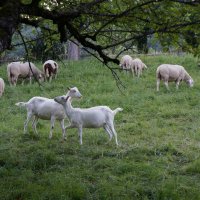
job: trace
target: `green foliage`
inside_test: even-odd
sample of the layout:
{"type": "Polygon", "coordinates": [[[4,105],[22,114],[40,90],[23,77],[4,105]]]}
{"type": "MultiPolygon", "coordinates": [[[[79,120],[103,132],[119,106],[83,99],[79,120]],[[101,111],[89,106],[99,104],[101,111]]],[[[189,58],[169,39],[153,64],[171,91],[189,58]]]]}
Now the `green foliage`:
{"type": "MultiPolygon", "coordinates": [[[[96,60],[91,59],[74,62],[66,62],[66,68],[60,63],[58,78],[51,83],[44,83],[41,90],[36,82],[32,85],[18,85],[14,88],[9,86],[6,76],[6,65],[0,66],[0,73],[6,83],[5,93],[0,100],[0,177],[0,199],[10,200],[15,199],[96,199],[130,199],[143,200],[166,199],[179,200],[186,199],[195,200],[200,198],[199,165],[199,123],[200,119],[199,112],[199,97],[200,79],[198,75],[197,59],[190,55],[180,56],[169,56],[141,57],[148,68],[138,80],[130,74],[118,73],[126,88],[124,95],[119,91],[109,70],[96,60]],[[26,110],[15,106],[15,102],[26,101],[34,96],[41,96],[52,98],[66,93],[67,86],[77,86],[84,97],[80,100],[72,102],[74,106],[83,108],[98,105],[107,105],[113,109],[121,106],[124,110],[115,116],[115,125],[120,145],[116,147],[114,140],[108,143],[108,137],[103,129],[83,129],[83,146],[79,145],[77,130],[73,129],[67,131],[67,141],[62,141],[62,133],[58,123],[56,123],[52,140],[48,139],[50,121],[39,120],[38,127],[39,134],[35,135],[30,124],[28,129],[30,133],[23,135],[23,125],[26,115],[26,110]],[[160,92],[156,93],[156,84],[155,73],[157,66],[163,63],[174,63],[183,65],[194,79],[195,83],[194,87],[190,89],[185,83],[181,83],[179,90],[177,91],[174,83],[169,83],[170,91],[167,91],[163,84],[161,84],[160,92]]],[[[36,65],[42,67],[41,62],[36,65]]]]}

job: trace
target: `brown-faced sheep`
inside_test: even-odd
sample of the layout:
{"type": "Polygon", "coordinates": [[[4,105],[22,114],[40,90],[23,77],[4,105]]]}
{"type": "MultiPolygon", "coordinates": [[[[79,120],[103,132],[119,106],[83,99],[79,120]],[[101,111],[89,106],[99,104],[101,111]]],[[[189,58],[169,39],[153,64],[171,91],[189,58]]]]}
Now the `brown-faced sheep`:
{"type": "Polygon", "coordinates": [[[47,60],[43,65],[43,69],[45,76],[46,80],[49,80],[50,83],[53,77],[55,78],[57,77],[58,69],[58,65],[55,61],[51,60],[47,60]]]}

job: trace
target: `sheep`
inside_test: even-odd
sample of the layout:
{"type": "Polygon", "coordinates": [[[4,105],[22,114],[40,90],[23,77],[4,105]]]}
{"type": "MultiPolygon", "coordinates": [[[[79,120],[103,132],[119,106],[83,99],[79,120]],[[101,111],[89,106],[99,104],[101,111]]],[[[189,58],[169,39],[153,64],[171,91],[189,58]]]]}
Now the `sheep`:
{"type": "MultiPolygon", "coordinates": [[[[68,118],[71,123],[69,126],[65,127],[66,129],[73,128],[77,128],[79,133],[80,141],[81,146],[82,144],[82,129],[85,128],[98,128],[103,127],[104,129],[108,134],[111,140],[114,135],[116,144],[117,145],[118,145],[117,134],[114,128],[114,117],[116,113],[123,110],[122,108],[118,108],[112,111],[109,107],[105,106],[99,106],[88,108],[83,109],[79,108],[73,108],[71,104],[72,98],[69,94],[70,93],[75,89],[74,93],[75,92],[79,90],[75,87],[76,88],[69,88],[69,90],[66,96],[67,97],[59,96],[54,99],[54,100],[62,105],[68,118]]],[[[82,97],[81,93],[80,95],[80,99],[82,97]]]]}
{"type": "Polygon", "coordinates": [[[160,80],[163,80],[165,85],[167,89],[168,90],[169,90],[168,83],[169,82],[175,81],[176,85],[177,90],[178,89],[180,82],[180,81],[184,80],[190,87],[193,87],[194,82],[190,75],[188,73],[184,68],[183,66],[177,65],[167,64],[163,64],[159,66],[158,67],[156,72],[157,82],[157,91],[159,91],[159,88],[160,80]]]}
{"type": "Polygon", "coordinates": [[[43,65],[43,69],[45,76],[45,78],[49,80],[50,83],[52,81],[52,77],[57,78],[58,69],[58,65],[55,61],[51,60],[47,60],[43,65]]]}
{"type": "Polygon", "coordinates": [[[128,55],[124,55],[121,59],[119,66],[124,70],[128,70],[127,71],[131,69],[132,57],[128,55]]]}
{"type": "Polygon", "coordinates": [[[2,96],[4,91],[5,85],[4,81],[1,77],[0,80],[0,98],[2,96]]]}
{"type": "Polygon", "coordinates": [[[147,66],[140,60],[142,59],[136,58],[132,60],[131,63],[131,69],[133,76],[135,72],[135,75],[139,78],[142,73],[143,70],[148,68],[147,67],[147,66]]]}
{"type": "MultiPolygon", "coordinates": [[[[24,123],[24,135],[27,131],[27,128],[28,124],[32,117],[34,117],[32,123],[32,127],[35,133],[38,134],[36,126],[38,121],[38,119],[49,120],[50,120],[51,124],[50,132],[49,136],[50,140],[52,137],[54,126],[55,120],[58,120],[60,123],[64,141],[66,138],[66,134],[64,124],[64,120],[66,117],[65,110],[64,112],[63,106],[58,103],[53,100],[55,99],[50,99],[43,97],[37,97],[37,96],[32,98],[27,102],[19,102],[14,105],[16,105],[22,107],[26,107],[27,111],[27,118],[24,123]]],[[[73,89],[72,91],[68,92],[68,96],[75,98],[77,98],[80,96],[78,92],[76,94],[73,89]]]]}
{"type": "Polygon", "coordinates": [[[10,84],[10,85],[14,85],[16,86],[18,78],[22,78],[24,79],[29,78],[30,83],[33,76],[40,82],[42,82],[44,80],[44,76],[43,72],[38,69],[34,64],[30,62],[31,70],[28,62],[23,63],[21,62],[13,62],[9,64],[8,63],[7,70],[8,80],[10,84]]]}

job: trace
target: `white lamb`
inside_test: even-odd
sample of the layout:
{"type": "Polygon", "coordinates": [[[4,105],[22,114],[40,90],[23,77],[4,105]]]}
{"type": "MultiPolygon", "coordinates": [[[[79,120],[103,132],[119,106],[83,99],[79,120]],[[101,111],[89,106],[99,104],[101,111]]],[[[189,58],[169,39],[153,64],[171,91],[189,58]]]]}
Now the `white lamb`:
{"type": "Polygon", "coordinates": [[[176,85],[177,90],[178,88],[181,80],[185,81],[191,88],[193,86],[194,82],[190,75],[188,73],[184,68],[183,66],[177,65],[167,64],[163,64],[158,67],[156,72],[157,82],[157,91],[159,91],[159,88],[160,80],[163,80],[165,85],[167,89],[168,90],[169,90],[168,83],[173,81],[177,84],[176,85]]]}
{"type": "Polygon", "coordinates": [[[49,80],[50,83],[53,77],[55,78],[57,77],[58,69],[58,65],[55,61],[51,60],[47,60],[43,65],[43,69],[45,76],[46,79],[49,80]]]}
{"type": "Polygon", "coordinates": [[[131,69],[133,76],[135,72],[135,75],[139,78],[142,73],[143,70],[148,68],[147,67],[141,60],[142,59],[136,58],[137,59],[133,59],[131,63],[131,69]]]}
{"type": "MultiPolygon", "coordinates": [[[[49,137],[51,139],[54,126],[55,120],[58,120],[60,123],[62,131],[63,137],[63,139],[66,139],[65,129],[64,124],[64,120],[66,117],[65,110],[64,112],[63,106],[58,103],[53,100],[55,99],[50,99],[42,97],[33,97],[27,102],[19,102],[15,104],[15,105],[23,107],[26,107],[27,111],[27,118],[24,123],[24,133],[26,133],[28,124],[32,117],[34,117],[32,122],[32,126],[34,130],[35,133],[38,134],[36,127],[38,120],[38,119],[49,120],[51,121],[51,127],[49,137]]],[[[76,98],[79,98],[80,94],[77,90],[72,88],[73,89],[66,94],[70,97],[76,98]]]]}
{"type": "MultiPolygon", "coordinates": [[[[105,106],[99,106],[88,108],[83,109],[79,108],[73,108],[71,104],[72,99],[71,98],[69,94],[70,93],[75,89],[74,93],[75,92],[79,90],[76,88],[71,88],[67,94],[66,97],[60,96],[55,98],[54,100],[59,103],[64,107],[65,112],[71,123],[70,125],[66,127],[66,129],[73,128],[78,128],[79,135],[80,139],[80,144],[82,144],[82,128],[98,128],[103,127],[104,129],[108,134],[111,140],[113,136],[115,137],[115,141],[118,146],[117,134],[114,127],[114,117],[118,111],[122,111],[123,109],[122,108],[118,108],[112,111],[109,107],[105,106]]],[[[81,98],[81,93],[80,96],[81,98]]]]}
{"type": "Polygon", "coordinates": [[[5,84],[3,79],[1,77],[0,80],[0,98],[2,96],[5,88],[5,84]]]}
{"type": "Polygon", "coordinates": [[[28,62],[23,63],[21,62],[13,62],[9,64],[8,64],[7,68],[7,72],[8,78],[10,85],[16,85],[17,83],[18,78],[22,78],[24,79],[29,78],[30,84],[33,76],[34,77],[40,82],[42,82],[44,80],[44,76],[43,72],[38,69],[33,63],[30,63],[31,67],[31,70],[28,62]]]}
{"type": "Polygon", "coordinates": [[[128,55],[124,55],[121,59],[120,64],[121,65],[119,65],[122,69],[127,71],[131,69],[132,59],[132,57],[128,55]]]}

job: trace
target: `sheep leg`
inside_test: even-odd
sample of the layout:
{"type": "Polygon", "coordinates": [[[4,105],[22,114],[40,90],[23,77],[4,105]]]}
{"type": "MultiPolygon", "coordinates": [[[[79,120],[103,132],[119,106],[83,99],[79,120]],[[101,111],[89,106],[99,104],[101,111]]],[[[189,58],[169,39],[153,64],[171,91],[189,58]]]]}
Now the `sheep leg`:
{"type": "Polygon", "coordinates": [[[176,89],[180,88],[179,87],[180,81],[176,81],[176,89]]]}
{"type": "Polygon", "coordinates": [[[64,119],[60,121],[60,123],[62,131],[63,136],[63,140],[66,140],[66,134],[64,124],[64,119]]]}
{"type": "Polygon", "coordinates": [[[37,126],[38,118],[35,116],[32,122],[32,127],[35,133],[38,134],[36,126],[37,126]]]}
{"type": "Polygon", "coordinates": [[[27,132],[27,127],[29,122],[32,117],[32,113],[28,113],[27,116],[27,118],[24,123],[24,134],[28,133],[27,132]]]}
{"type": "Polygon", "coordinates": [[[169,90],[168,81],[164,81],[165,87],[166,85],[167,90],[169,90]]]}
{"type": "Polygon", "coordinates": [[[54,128],[55,118],[53,117],[51,117],[51,127],[49,137],[50,140],[52,137],[53,130],[54,128]]]}
{"type": "Polygon", "coordinates": [[[111,123],[107,126],[109,126],[109,128],[114,136],[115,138],[116,145],[118,145],[117,134],[117,133],[114,128],[114,124],[112,123],[111,123]]]}
{"type": "Polygon", "coordinates": [[[113,136],[112,133],[107,125],[106,125],[103,127],[106,132],[107,132],[109,136],[109,140],[110,142],[113,136]]]}
{"type": "Polygon", "coordinates": [[[160,79],[157,79],[157,93],[159,91],[160,79]]]}
{"type": "Polygon", "coordinates": [[[82,144],[82,126],[78,127],[79,136],[80,144],[81,146],[82,144]]]}

